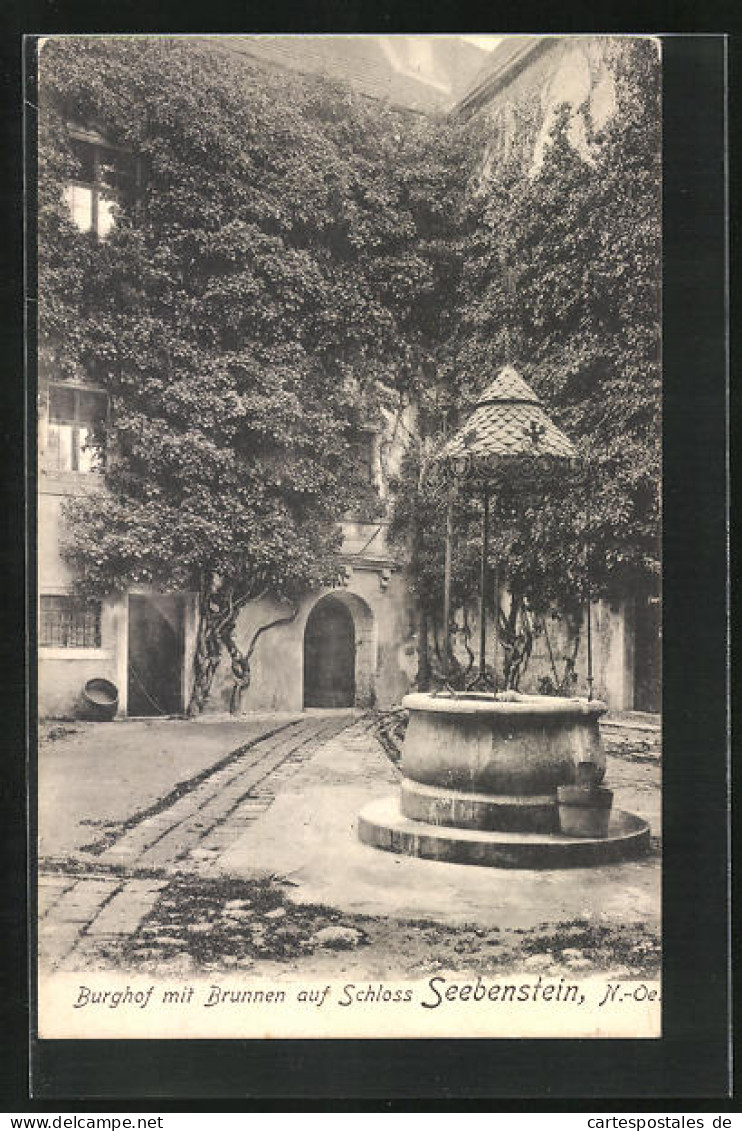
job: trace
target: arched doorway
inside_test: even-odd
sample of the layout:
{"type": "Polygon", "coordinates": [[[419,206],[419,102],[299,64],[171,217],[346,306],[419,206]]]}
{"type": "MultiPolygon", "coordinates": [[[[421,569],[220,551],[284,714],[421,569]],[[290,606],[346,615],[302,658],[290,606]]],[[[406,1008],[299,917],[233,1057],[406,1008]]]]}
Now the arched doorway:
{"type": "Polygon", "coordinates": [[[333,596],[326,596],[314,606],[307,620],[304,637],[304,707],[345,708],[355,704],[356,690],[355,662],[356,658],[356,642],[353,616],[345,604],[333,596]]]}

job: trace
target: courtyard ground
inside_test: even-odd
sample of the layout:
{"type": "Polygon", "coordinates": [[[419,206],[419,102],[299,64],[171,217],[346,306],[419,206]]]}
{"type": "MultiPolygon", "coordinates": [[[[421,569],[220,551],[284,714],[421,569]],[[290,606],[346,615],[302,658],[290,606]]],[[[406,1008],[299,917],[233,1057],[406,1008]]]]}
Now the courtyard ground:
{"type": "Polygon", "coordinates": [[[639,716],[609,718],[603,727],[609,762],[607,776],[617,805],[649,820],[654,850],[642,860],[601,868],[527,871],[478,868],[394,856],[360,844],[355,834],[355,816],[365,803],[396,791],[395,733],[388,715],[336,711],[191,722],[172,720],[42,726],[39,762],[39,947],[41,968],[68,971],[109,967],[181,977],[235,968],[274,978],[303,976],[422,977],[437,969],[490,971],[534,966],[545,972],[602,970],[621,976],[648,976],[658,971],[660,898],[660,753],[657,721],[639,716]]]}

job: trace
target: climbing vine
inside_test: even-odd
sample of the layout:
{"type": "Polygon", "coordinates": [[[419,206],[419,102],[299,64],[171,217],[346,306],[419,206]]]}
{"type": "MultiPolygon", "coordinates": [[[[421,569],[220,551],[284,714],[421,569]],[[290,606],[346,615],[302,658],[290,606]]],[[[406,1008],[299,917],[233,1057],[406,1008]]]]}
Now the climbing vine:
{"type": "MultiPolygon", "coordinates": [[[[410,564],[411,585],[420,602],[420,680],[426,681],[448,645],[450,626],[440,625],[445,498],[429,490],[430,461],[471,407],[484,381],[508,362],[520,370],[579,448],[582,463],[569,480],[555,471],[540,485],[515,468],[497,483],[491,565],[506,563],[511,609],[497,610],[507,683],[515,685],[529,661],[538,619],[554,603],[564,609],[583,601],[587,563],[596,593],[655,583],[659,572],[660,231],[658,62],[651,41],[628,40],[615,55],[616,113],[599,132],[581,107],[591,160],[570,145],[570,110],[558,113],[539,168],[530,171],[516,145],[492,145],[481,129],[405,115],[323,80],[276,73],[202,43],[169,37],[51,37],[40,59],[39,314],[41,380],[89,379],[108,392],[112,411],[97,440],[107,448],[106,492],[71,501],[65,552],[85,593],[99,595],[141,584],[198,594],[199,620],[189,709],[202,710],[224,655],[232,665],[234,710],[248,685],[254,648],[267,625],[242,650],[235,641],[236,620],[245,606],[267,592],[293,610],[305,590],[335,582],[342,517],[379,515],[378,500],[353,456],[359,427],[414,403],[418,426],[395,482],[392,531],[410,564]],[[116,204],[116,224],[104,240],[76,229],[65,199],[65,186],[81,171],[68,128],[84,122],[137,160],[140,194],[116,204]]],[[[462,608],[477,589],[478,509],[475,499],[457,498],[452,608],[462,608]]],[[[460,630],[470,660],[469,623],[460,630]]]]}
{"type": "Polygon", "coordinates": [[[359,430],[411,395],[432,352],[432,329],[448,321],[445,286],[453,259],[439,237],[453,206],[456,162],[446,127],[352,96],[348,87],[272,71],[206,44],[171,37],[51,38],[43,47],[40,63],[39,312],[41,379],[90,379],[109,393],[111,412],[98,441],[108,449],[104,492],[69,502],[64,550],[85,593],[102,595],[140,583],[198,595],[198,623],[189,710],[204,709],[221,659],[229,658],[235,711],[248,684],[255,644],[271,626],[261,627],[243,652],[234,635],[244,607],[266,592],[293,609],[302,592],[337,581],[341,520],[347,515],[370,519],[380,512],[377,496],[354,456],[359,430]],[[118,199],[115,225],[103,240],[75,228],[64,189],[81,171],[69,127],[79,122],[137,160],[140,190],[137,199],[118,199]]]}
{"type": "MultiPolygon", "coordinates": [[[[515,108],[504,138],[502,117],[482,117],[471,126],[470,144],[481,154],[478,168],[464,192],[459,233],[462,270],[452,301],[456,314],[450,333],[440,345],[436,378],[427,384],[421,406],[421,439],[402,469],[391,531],[409,550],[413,583],[423,607],[422,650],[429,634],[436,642],[431,660],[421,659],[420,683],[433,679],[445,630],[426,628],[441,618],[446,497],[436,492],[428,469],[447,438],[471,411],[482,386],[505,365],[513,365],[543,399],[551,416],[573,440],[580,458],[573,468],[554,468],[539,476],[520,465],[500,469],[494,479],[490,568],[499,565],[504,586],[514,595],[509,611],[489,609],[499,619],[503,665],[499,679],[514,687],[528,664],[535,637],[553,606],[564,611],[576,626],[590,577],[592,597],[658,588],[660,567],[661,403],[660,294],[661,236],[659,62],[654,44],[644,39],[612,44],[610,63],[615,82],[616,113],[597,131],[586,107],[558,109],[537,169],[531,159],[541,109],[538,98],[515,108]],[[590,159],[571,142],[574,115],[579,115],[590,159]]],[[[479,510],[475,499],[457,498],[451,605],[459,609],[478,593],[479,510]]],[[[550,686],[566,689],[574,681],[569,652],[562,660],[552,654],[550,686]]]]}

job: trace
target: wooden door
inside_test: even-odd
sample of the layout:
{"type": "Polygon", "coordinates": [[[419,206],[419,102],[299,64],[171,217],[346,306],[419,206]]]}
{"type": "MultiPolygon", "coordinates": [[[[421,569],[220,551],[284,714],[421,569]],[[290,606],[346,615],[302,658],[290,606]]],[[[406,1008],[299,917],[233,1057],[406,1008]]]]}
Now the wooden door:
{"type": "Polygon", "coordinates": [[[342,602],[331,596],[320,601],[311,612],[306,625],[304,640],[304,707],[335,708],[353,706],[355,701],[355,633],[352,615],[342,602]]]}
{"type": "Polygon", "coordinates": [[[635,607],[634,664],[634,710],[659,714],[662,709],[662,620],[660,599],[656,594],[642,594],[636,601],[635,607]]]}
{"type": "Polygon", "coordinates": [[[184,709],[183,698],[184,601],[182,597],[161,595],[129,595],[128,664],[128,715],[142,717],[180,714],[184,709]]]}

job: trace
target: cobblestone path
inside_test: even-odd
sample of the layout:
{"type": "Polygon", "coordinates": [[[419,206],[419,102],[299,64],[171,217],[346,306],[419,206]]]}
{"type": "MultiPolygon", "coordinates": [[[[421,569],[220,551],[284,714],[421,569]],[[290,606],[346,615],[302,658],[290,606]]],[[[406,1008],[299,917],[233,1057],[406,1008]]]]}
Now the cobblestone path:
{"type": "Polygon", "coordinates": [[[220,762],[179,787],[145,811],[132,815],[71,858],[63,860],[40,859],[38,867],[38,927],[40,967],[47,970],[66,964],[74,956],[82,957],[103,942],[132,934],[175,874],[188,872],[207,877],[214,874],[218,855],[270,806],[280,785],[323,744],[357,721],[349,715],[338,717],[307,717],[281,725],[226,755],[220,762]]]}

